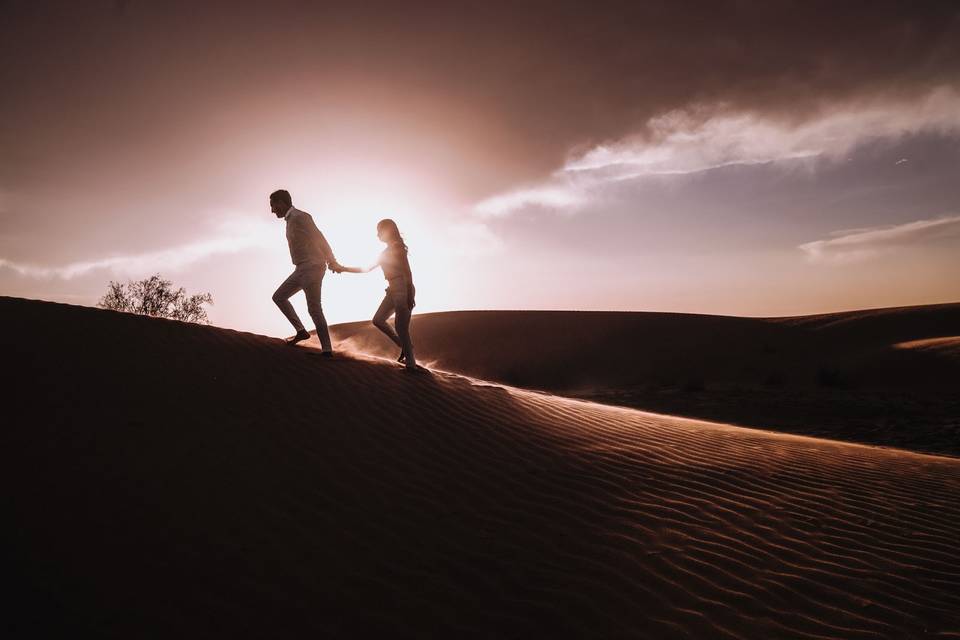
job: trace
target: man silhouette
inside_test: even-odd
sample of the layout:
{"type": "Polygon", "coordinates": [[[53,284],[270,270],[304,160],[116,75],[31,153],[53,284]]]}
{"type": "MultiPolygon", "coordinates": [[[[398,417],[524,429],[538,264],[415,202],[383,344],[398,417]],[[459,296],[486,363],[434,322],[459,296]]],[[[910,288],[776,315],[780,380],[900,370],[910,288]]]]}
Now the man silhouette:
{"type": "Polygon", "coordinates": [[[327,266],[338,266],[328,242],[317,227],[311,215],[293,207],[290,192],[281,189],[270,194],[270,205],[272,213],[286,221],[286,234],[292,262],[296,266],[293,272],[280,286],[271,297],[296,330],[296,335],[286,340],[286,344],[293,345],[310,337],[289,300],[297,291],[304,290],[308,311],[314,322],[318,338],[321,344],[323,356],[332,357],[332,349],[327,324],[321,307],[321,285],[327,266]]]}

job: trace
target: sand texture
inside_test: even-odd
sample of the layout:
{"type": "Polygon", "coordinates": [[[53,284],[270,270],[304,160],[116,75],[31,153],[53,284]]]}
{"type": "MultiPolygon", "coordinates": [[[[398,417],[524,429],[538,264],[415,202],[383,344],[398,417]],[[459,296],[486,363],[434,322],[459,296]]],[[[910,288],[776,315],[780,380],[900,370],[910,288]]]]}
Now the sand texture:
{"type": "Polygon", "coordinates": [[[98,637],[354,637],[363,632],[383,637],[891,638],[960,636],[960,460],[675,418],[514,389],[449,374],[408,374],[389,362],[349,356],[329,361],[263,336],[71,306],[0,297],[6,409],[3,430],[4,572],[16,595],[5,600],[4,637],[94,634],[98,637]]]}
{"type": "MultiPolygon", "coordinates": [[[[960,331],[960,303],[781,318],[749,318],[670,313],[535,311],[472,311],[414,315],[412,331],[419,358],[434,368],[512,385],[657,412],[822,437],[960,456],[960,359],[957,348],[960,331]]],[[[397,349],[367,321],[334,326],[331,333],[343,346],[380,357],[395,357],[397,349]]]]}

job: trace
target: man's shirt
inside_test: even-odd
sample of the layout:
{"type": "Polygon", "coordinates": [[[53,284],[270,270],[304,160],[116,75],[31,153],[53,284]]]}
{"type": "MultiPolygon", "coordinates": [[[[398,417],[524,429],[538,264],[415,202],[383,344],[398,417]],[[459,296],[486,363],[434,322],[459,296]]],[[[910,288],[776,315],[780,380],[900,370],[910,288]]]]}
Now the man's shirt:
{"type": "Polygon", "coordinates": [[[286,236],[293,264],[298,265],[306,262],[329,263],[336,262],[330,246],[323,235],[317,227],[311,215],[295,208],[291,207],[284,216],[286,223],[286,236]]]}

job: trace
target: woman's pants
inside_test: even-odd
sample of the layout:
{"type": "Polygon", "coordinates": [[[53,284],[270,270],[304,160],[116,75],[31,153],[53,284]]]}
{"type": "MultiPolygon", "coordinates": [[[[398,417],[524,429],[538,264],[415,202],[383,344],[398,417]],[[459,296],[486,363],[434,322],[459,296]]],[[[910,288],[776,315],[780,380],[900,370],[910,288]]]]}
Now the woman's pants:
{"type": "Polygon", "coordinates": [[[397,290],[387,289],[386,295],[373,319],[373,324],[391,339],[396,345],[402,349],[406,357],[406,367],[416,367],[416,362],[409,330],[411,315],[411,309],[408,304],[407,295],[405,289],[397,290]],[[395,314],[395,329],[389,325],[387,321],[391,314],[395,314]]]}

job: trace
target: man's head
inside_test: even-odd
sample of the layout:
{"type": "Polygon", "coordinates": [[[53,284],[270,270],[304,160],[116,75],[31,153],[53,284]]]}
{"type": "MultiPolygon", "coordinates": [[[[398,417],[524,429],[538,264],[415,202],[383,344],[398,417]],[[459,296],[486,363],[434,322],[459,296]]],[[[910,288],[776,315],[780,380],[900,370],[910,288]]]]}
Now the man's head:
{"type": "Polygon", "coordinates": [[[290,193],[287,190],[279,189],[270,194],[270,207],[272,212],[279,218],[283,218],[292,205],[292,201],[290,193]]]}

